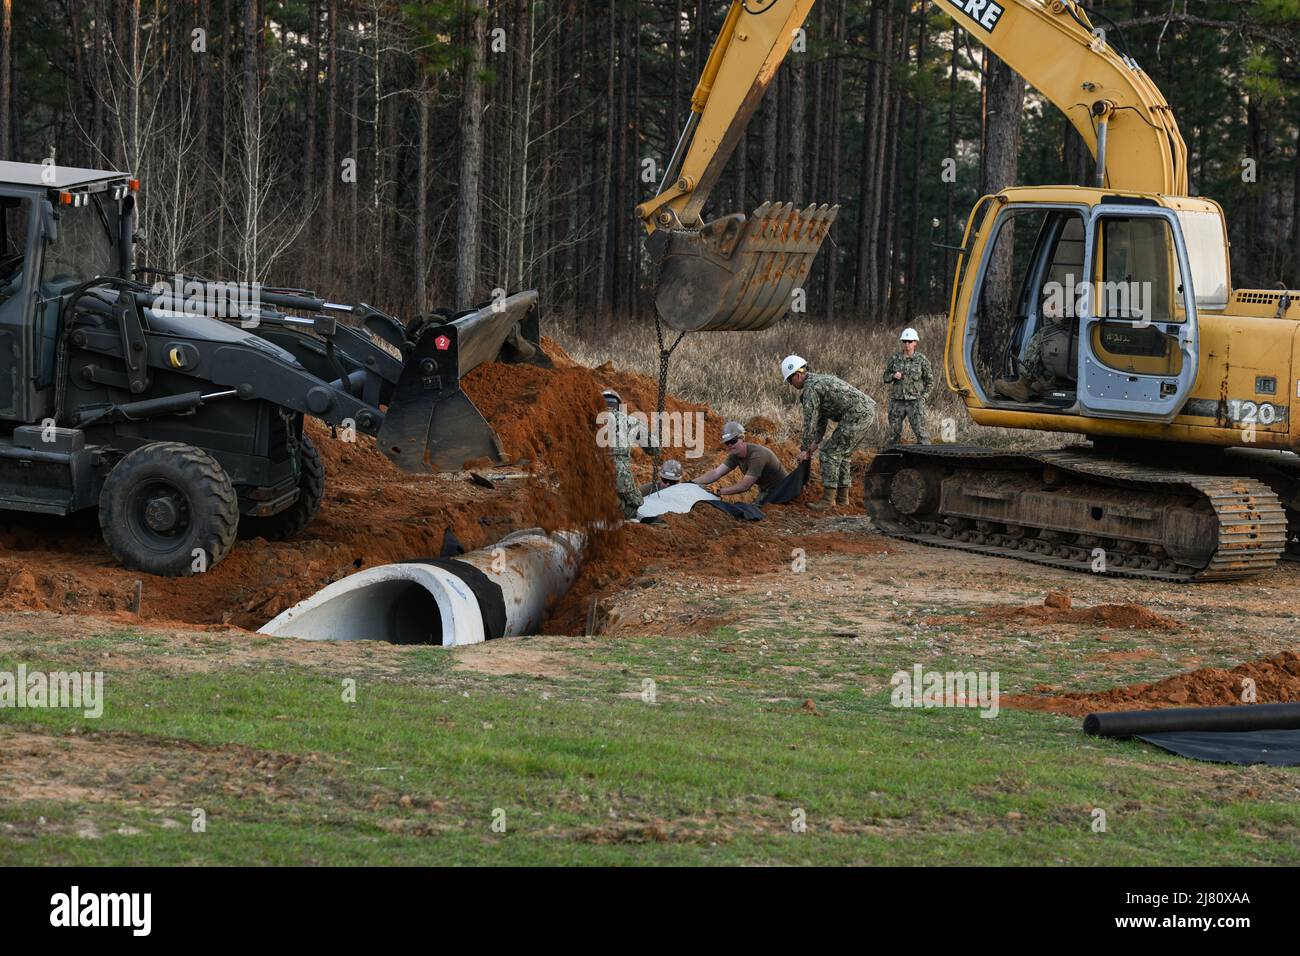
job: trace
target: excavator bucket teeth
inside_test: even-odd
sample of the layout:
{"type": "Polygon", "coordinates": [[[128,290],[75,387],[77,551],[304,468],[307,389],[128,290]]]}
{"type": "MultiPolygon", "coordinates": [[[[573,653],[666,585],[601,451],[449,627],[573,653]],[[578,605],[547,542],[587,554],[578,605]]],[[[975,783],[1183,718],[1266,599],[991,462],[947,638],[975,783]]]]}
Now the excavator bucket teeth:
{"type": "Polygon", "coordinates": [[[496,361],[525,361],[535,364],[550,364],[538,344],[536,309],[539,295],[534,290],[494,302],[443,324],[424,327],[407,358],[377,439],[380,449],[403,470],[414,472],[458,471],[469,461],[486,458],[498,463],[505,459],[498,436],[461,388],[461,380],[480,364],[496,361]]]}
{"type": "Polygon", "coordinates": [[[663,322],[680,331],[755,331],[770,327],[789,311],[795,290],[803,288],[814,260],[839,211],[839,206],[813,205],[801,211],[791,203],[763,203],[748,220],[742,212],[725,216],[694,230],[672,231],[660,255],[656,305],[663,322]]]}

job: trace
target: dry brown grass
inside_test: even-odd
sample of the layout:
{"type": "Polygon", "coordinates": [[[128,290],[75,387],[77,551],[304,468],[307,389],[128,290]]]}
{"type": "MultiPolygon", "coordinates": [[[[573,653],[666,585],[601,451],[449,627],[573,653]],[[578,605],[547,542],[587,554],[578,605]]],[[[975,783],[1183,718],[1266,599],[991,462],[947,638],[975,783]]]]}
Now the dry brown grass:
{"type": "MultiPolygon", "coordinates": [[[[763,332],[703,333],[688,335],[673,355],[668,390],[684,399],[707,404],[726,418],[746,421],[758,415],[779,423],[787,437],[797,434],[801,421],[796,392],[782,381],[778,368],[782,357],[794,352],[804,357],[814,369],[835,374],[868,393],[878,404],[878,416],[866,444],[878,447],[886,440],[888,389],[882,379],[885,362],[898,348],[899,328],[867,328],[852,322],[827,323],[789,317],[763,332]]],[[[915,319],[921,350],[931,359],[938,382],[929,404],[927,419],[933,441],[941,440],[944,419],[951,419],[950,435],[956,443],[1016,447],[1049,447],[1078,440],[1067,435],[975,426],[959,397],[946,387],[941,363],[946,331],[946,315],[926,315],[915,319]]],[[[546,333],[555,337],[575,360],[592,367],[607,362],[658,377],[658,355],[653,322],[624,326],[600,341],[572,320],[552,320],[546,333]]],[[[910,429],[905,429],[905,440],[910,440],[910,429]]]]}

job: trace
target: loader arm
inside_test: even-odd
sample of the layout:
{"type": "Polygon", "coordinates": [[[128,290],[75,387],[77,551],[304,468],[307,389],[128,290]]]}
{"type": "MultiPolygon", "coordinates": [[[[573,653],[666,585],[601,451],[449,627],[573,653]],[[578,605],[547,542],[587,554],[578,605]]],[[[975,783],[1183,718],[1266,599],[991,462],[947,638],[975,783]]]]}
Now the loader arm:
{"type": "Polygon", "coordinates": [[[1188,195],[1187,151],[1173,112],[1154,82],[1132,59],[1118,54],[1075,0],[931,0],[938,7],[1062,111],[1087,144],[1095,160],[1103,152],[1098,186],[1173,196],[1188,195]]]}

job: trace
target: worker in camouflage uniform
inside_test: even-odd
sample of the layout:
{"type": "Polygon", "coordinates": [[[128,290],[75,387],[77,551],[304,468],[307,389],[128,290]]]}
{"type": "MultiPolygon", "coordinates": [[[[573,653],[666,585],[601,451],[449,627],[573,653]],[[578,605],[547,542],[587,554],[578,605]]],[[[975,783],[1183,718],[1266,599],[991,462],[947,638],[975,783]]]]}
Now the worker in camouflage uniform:
{"type": "Polygon", "coordinates": [[[904,420],[909,421],[917,441],[922,444],[930,444],[926,421],[926,401],[932,389],[934,379],[931,366],[927,358],[918,351],[919,336],[914,328],[905,328],[900,337],[901,349],[889,359],[884,372],[884,383],[890,386],[890,396],[888,410],[889,437],[887,444],[894,445],[901,440],[904,420]]]}
{"type": "Polygon", "coordinates": [[[1059,333],[1064,325],[1060,306],[1048,298],[1042,309],[1043,323],[1031,338],[1019,365],[1019,377],[1015,379],[998,379],[994,384],[994,393],[1018,402],[1027,402],[1045,395],[1056,386],[1056,376],[1046,365],[1043,353],[1044,345],[1048,338],[1059,333]]]}
{"type": "Polygon", "coordinates": [[[616,492],[625,518],[635,519],[644,497],[633,477],[631,469],[631,450],[635,431],[639,426],[629,418],[618,393],[612,389],[606,389],[601,393],[608,410],[607,430],[609,451],[614,463],[616,492]]]}
{"type": "Polygon", "coordinates": [[[835,504],[848,505],[851,480],[850,461],[852,453],[863,441],[876,413],[876,403],[864,393],[834,375],[808,372],[806,360],[796,355],[789,355],[782,361],[781,371],[787,383],[799,390],[804,422],[799,461],[808,460],[814,451],[820,454],[824,498],[808,505],[812,510],[823,511],[835,504]],[[833,421],[840,424],[822,445],[828,424],[833,421]]]}

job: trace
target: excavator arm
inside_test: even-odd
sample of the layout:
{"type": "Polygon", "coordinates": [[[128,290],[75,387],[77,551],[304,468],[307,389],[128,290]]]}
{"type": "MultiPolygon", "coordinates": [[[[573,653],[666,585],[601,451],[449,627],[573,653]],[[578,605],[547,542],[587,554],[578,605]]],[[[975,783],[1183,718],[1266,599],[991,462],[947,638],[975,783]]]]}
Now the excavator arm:
{"type": "MultiPolygon", "coordinates": [[[[836,216],[839,206],[810,206],[800,212],[790,203],[763,203],[749,218],[741,211],[704,223],[701,211],[816,0],[733,0],[692,98],[692,111],[655,195],[636,209],[648,233],[647,246],[659,272],[655,306],[666,323],[679,331],[756,330],[771,326],[788,310],[836,216]]],[[[1049,99],[1067,116],[1098,160],[1100,186],[1180,197],[1188,193],[1186,148],[1172,111],[1154,83],[1133,60],[1118,53],[1075,0],[930,0],[1049,99]]]]}
{"type": "Polygon", "coordinates": [[[659,193],[636,209],[648,233],[647,246],[659,270],[655,305],[666,324],[683,331],[758,330],[771,325],[787,312],[836,216],[839,207],[812,206],[800,211],[791,203],[764,203],[749,217],[740,212],[702,223],[701,211],[816,0],[733,0],[691,100],[691,114],[661,180],[659,193]]]}
{"type": "Polygon", "coordinates": [[[722,28],[715,41],[691,100],[691,114],[662,178],[659,195],[636,208],[650,235],[662,228],[699,226],[701,210],[786,55],[816,0],[733,0],[722,28]]]}
{"type": "Polygon", "coordinates": [[[1184,197],[1188,192],[1186,147],[1172,111],[1156,85],[1132,59],[1119,54],[1109,42],[1104,27],[1095,27],[1081,5],[1071,0],[931,0],[939,9],[1005,62],[1065,114],[1099,162],[1099,183],[1103,187],[1184,197]]]}

